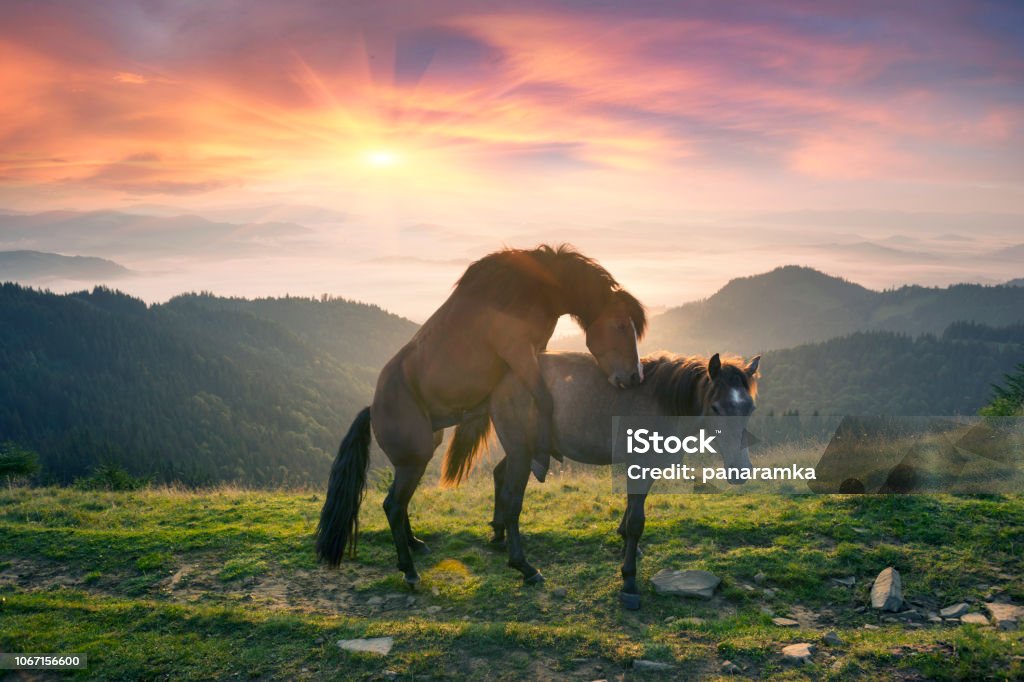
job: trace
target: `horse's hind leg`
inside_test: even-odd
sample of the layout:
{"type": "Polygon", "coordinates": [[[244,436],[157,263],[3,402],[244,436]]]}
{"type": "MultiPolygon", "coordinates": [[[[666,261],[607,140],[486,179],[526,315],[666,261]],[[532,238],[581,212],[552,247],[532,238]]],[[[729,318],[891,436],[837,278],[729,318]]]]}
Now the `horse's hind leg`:
{"type": "MultiPolygon", "coordinates": [[[[405,517],[406,537],[410,548],[413,553],[420,554],[429,554],[430,550],[428,545],[414,534],[411,525],[408,513],[406,513],[405,517]]],[[[434,432],[434,450],[442,442],[444,430],[442,429],[434,432]]]]}
{"type": "Polygon", "coordinates": [[[391,530],[398,558],[397,566],[405,575],[406,582],[414,587],[420,580],[412,558],[412,550],[423,544],[412,535],[408,514],[409,503],[432,456],[437,442],[429,417],[422,412],[400,373],[386,367],[379,382],[372,409],[374,432],[378,443],[395,467],[395,478],[383,505],[391,530]]]}
{"type": "Polygon", "coordinates": [[[645,512],[644,507],[646,494],[629,494],[627,505],[619,530],[625,541],[624,561],[621,570],[623,581],[623,589],[620,597],[624,607],[631,610],[639,609],[640,604],[640,596],[636,578],[637,574],[637,557],[639,540],[643,533],[645,525],[645,512]]]}
{"type": "Polygon", "coordinates": [[[507,463],[507,458],[503,458],[495,467],[493,471],[494,489],[494,511],[491,524],[493,531],[493,535],[490,541],[493,545],[504,545],[506,540],[505,536],[506,532],[503,520],[504,516],[503,508],[501,502],[504,483],[506,475],[507,463]]]}
{"type": "Polygon", "coordinates": [[[502,522],[507,533],[509,557],[508,565],[522,572],[524,582],[528,584],[541,584],[544,579],[540,572],[526,561],[519,530],[519,521],[526,487],[531,469],[531,458],[529,452],[521,452],[518,456],[510,453],[507,457],[507,462],[504,482],[501,493],[500,500],[502,511],[502,522]]]}

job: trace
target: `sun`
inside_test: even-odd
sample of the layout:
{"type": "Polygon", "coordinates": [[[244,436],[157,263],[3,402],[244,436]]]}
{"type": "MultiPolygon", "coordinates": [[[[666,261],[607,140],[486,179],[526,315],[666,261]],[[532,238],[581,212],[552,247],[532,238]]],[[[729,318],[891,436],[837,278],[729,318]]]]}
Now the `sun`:
{"type": "Polygon", "coordinates": [[[370,151],[365,154],[365,160],[370,166],[382,169],[392,167],[399,163],[400,157],[394,152],[389,150],[380,149],[370,151]]]}

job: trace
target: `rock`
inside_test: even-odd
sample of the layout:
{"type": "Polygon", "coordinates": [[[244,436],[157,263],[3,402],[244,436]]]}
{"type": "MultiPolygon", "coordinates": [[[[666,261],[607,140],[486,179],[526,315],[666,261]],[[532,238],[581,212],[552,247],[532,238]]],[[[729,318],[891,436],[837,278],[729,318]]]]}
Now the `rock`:
{"type": "Polygon", "coordinates": [[[951,619],[958,618],[968,612],[969,605],[965,601],[942,608],[939,612],[939,616],[942,618],[947,618],[951,619]]]}
{"type": "Polygon", "coordinates": [[[865,624],[861,627],[866,630],[879,630],[880,628],[879,626],[872,624],[865,624]]]}
{"type": "Polygon", "coordinates": [[[710,572],[699,570],[692,570],[682,571],[667,569],[663,569],[650,579],[659,594],[663,594],[711,599],[721,579],[710,572]]]}
{"type": "Polygon", "coordinates": [[[317,645],[321,645],[325,642],[325,638],[321,636],[318,637],[314,639],[314,643],[317,645]]]}
{"type": "Polygon", "coordinates": [[[899,611],[903,604],[901,577],[899,573],[894,567],[888,567],[877,576],[871,590],[871,606],[876,609],[893,612],[899,611]]]}
{"type": "Polygon", "coordinates": [[[986,626],[989,625],[989,621],[984,615],[977,613],[967,613],[960,617],[960,622],[963,624],[970,624],[986,626]]]}
{"type": "Polygon", "coordinates": [[[337,645],[343,650],[354,652],[370,653],[384,656],[388,654],[393,646],[393,637],[366,638],[345,640],[340,640],[337,645]]]}
{"type": "Polygon", "coordinates": [[[1016,630],[1022,616],[1024,616],[1024,608],[1012,604],[1000,603],[985,603],[984,606],[988,611],[994,624],[1001,630],[1016,630]]]}
{"type": "Polygon", "coordinates": [[[674,665],[666,663],[646,660],[642,659],[634,659],[632,666],[634,670],[643,671],[668,671],[674,669],[674,665]]]}
{"type": "Polygon", "coordinates": [[[395,671],[391,670],[386,670],[382,672],[383,679],[394,680],[399,678],[399,674],[395,671]]]}
{"type": "Polygon", "coordinates": [[[405,601],[407,609],[413,607],[416,603],[416,597],[411,595],[407,596],[405,601]]]}
{"type": "Polygon", "coordinates": [[[558,599],[562,599],[566,598],[567,594],[567,588],[563,587],[558,587],[553,589],[551,593],[553,597],[558,599]]]}
{"type": "Polygon", "coordinates": [[[844,641],[833,631],[829,631],[823,636],[822,641],[826,644],[830,646],[840,646],[844,644],[844,641]]]}
{"type": "Polygon", "coordinates": [[[426,611],[429,613],[434,614],[438,613],[442,611],[442,607],[438,605],[433,605],[428,607],[427,606],[426,611]]]}
{"type": "Polygon", "coordinates": [[[722,673],[730,675],[740,674],[742,672],[740,667],[731,661],[727,660],[722,662],[720,669],[722,673]]]}
{"type": "Polygon", "coordinates": [[[366,600],[367,605],[371,606],[375,606],[382,605],[385,601],[384,597],[377,596],[373,596],[366,600]]]}
{"type": "Polygon", "coordinates": [[[799,622],[793,619],[782,617],[776,617],[771,619],[774,625],[781,627],[799,627],[799,622]]]}
{"type": "Polygon", "coordinates": [[[856,583],[856,578],[853,576],[848,576],[844,577],[832,578],[831,581],[836,584],[843,587],[850,588],[854,587],[856,583]]]}
{"type": "Polygon", "coordinates": [[[766,582],[767,578],[766,574],[762,572],[757,572],[753,577],[753,581],[758,585],[762,585],[766,582]]]}
{"type": "Polygon", "coordinates": [[[940,617],[936,615],[930,615],[928,618],[928,622],[935,624],[940,624],[944,622],[944,620],[940,617]]]}
{"type": "Polygon", "coordinates": [[[767,598],[774,598],[775,594],[776,594],[775,590],[774,590],[770,588],[765,588],[763,591],[764,596],[767,598]]]}
{"type": "Polygon", "coordinates": [[[786,661],[794,663],[801,664],[810,662],[815,647],[809,643],[797,643],[786,646],[782,650],[782,655],[786,661]]]}

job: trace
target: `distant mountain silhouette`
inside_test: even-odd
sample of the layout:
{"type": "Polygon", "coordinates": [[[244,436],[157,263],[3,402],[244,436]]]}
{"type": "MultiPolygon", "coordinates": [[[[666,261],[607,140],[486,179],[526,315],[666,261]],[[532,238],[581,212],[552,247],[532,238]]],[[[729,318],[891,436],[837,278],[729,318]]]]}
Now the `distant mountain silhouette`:
{"type": "Polygon", "coordinates": [[[1018,278],[1005,282],[1004,286],[1019,287],[1024,287],[1024,278],[1018,278]]]}
{"type": "Polygon", "coordinates": [[[1024,321],[1024,288],[963,284],[942,288],[911,286],[879,292],[807,267],[785,266],[764,274],[733,280],[709,298],[671,309],[653,319],[644,347],[649,350],[664,348],[678,352],[697,353],[724,351],[747,353],[790,347],[863,331],[888,331],[914,335],[926,333],[938,334],[955,321],[970,321],[999,326],[1024,321]]]}
{"type": "Polygon", "coordinates": [[[68,256],[52,253],[26,250],[0,251],[0,281],[35,281],[55,279],[80,280],[95,282],[111,281],[131,274],[131,271],[119,264],[109,260],[94,257],[68,256]]]}
{"type": "Polygon", "coordinates": [[[309,228],[290,222],[233,223],[213,221],[194,215],[153,216],[105,210],[88,212],[74,211],[53,211],[31,214],[0,213],[0,246],[13,245],[39,250],[70,251],[101,256],[186,254],[207,257],[247,255],[274,252],[276,245],[306,238],[310,233],[309,228]]]}
{"type": "Polygon", "coordinates": [[[1024,244],[1018,244],[1013,246],[1007,247],[993,251],[989,255],[992,259],[1015,261],[1019,263],[1024,261],[1024,244]]]}

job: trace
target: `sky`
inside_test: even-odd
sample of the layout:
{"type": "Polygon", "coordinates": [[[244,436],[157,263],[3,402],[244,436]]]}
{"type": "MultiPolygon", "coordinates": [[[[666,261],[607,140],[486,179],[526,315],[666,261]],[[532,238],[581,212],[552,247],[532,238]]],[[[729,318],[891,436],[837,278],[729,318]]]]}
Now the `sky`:
{"type": "Polygon", "coordinates": [[[0,25],[0,209],[19,214],[53,211],[120,211],[138,219],[65,221],[60,231],[10,215],[0,223],[0,249],[26,248],[112,258],[136,274],[114,285],[153,301],[198,288],[239,295],[331,293],[373,302],[421,321],[440,303],[468,262],[496,248],[568,241],[599,260],[654,309],[706,296],[730,279],[787,263],[810,265],[878,288],[910,282],[937,285],[960,281],[996,282],[1024,275],[1006,250],[1024,241],[1024,4],[1017,2],[562,2],[264,2],[249,0],[79,3],[7,0],[0,25]],[[169,220],[180,213],[196,217],[192,224],[169,220]]]}

